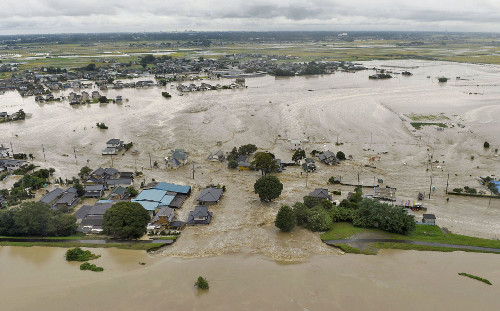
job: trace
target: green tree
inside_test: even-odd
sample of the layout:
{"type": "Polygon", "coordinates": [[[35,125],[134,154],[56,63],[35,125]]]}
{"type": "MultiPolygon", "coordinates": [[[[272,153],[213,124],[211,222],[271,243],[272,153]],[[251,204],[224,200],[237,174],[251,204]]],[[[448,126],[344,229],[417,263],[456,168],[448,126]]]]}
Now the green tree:
{"type": "Polygon", "coordinates": [[[301,160],[306,158],[306,154],[304,150],[303,149],[299,149],[295,151],[292,157],[292,161],[296,162],[297,163],[301,160]]]}
{"type": "Polygon", "coordinates": [[[307,214],[307,222],[305,225],[306,228],[312,231],[326,231],[330,229],[332,225],[332,220],[328,212],[321,207],[317,206],[309,210],[307,214]]]}
{"type": "Polygon", "coordinates": [[[354,215],[353,223],[355,226],[369,228],[377,228],[385,231],[407,235],[411,233],[416,227],[413,216],[407,214],[404,208],[396,207],[370,199],[363,199],[359,204],[359,206],[354,215]]]}
{"type": "Polygon", "coordinates": [[[78,175],[82,180],[88,178],[92,172],[92,168],[91,170],[88,166],[85,166],[81,168],[79,173],[78,174],[78,175]]]}
{"type": "Polygon", "coordinates": [[[483,145],[484,147],[484,148],[488,149],[490,146],[489,142],[485,141],[483,145]]]}
{"type": "Polygon", "coordinates": [[[245,144],[247,145],[243,145],[238,148],[238,154],[241,155],[249,155],[253,153],[257,150],[257,146],[253,144],[245,144]]]}
{"type": "Polygon", "coordinates": [[[296,217],[296,224],[300,226],[306,223],[307,221],[307,214],[309,210],[309,209],[305,204],[298,202],[296,202],[293,207],[294,214],[296,217]]]}
{"type": "Polygon", "coordinates": [[[132,186],[131,186],[127,188],[129,193],[130,197],[134,197],[138,195],[138,191],[132,186]]]}
{"type": "Polygon", "coordinates": [[[236,160],[232,159],[231,158],[228,162],[228,168],[232,169],[236,169],[238,166],[238,162],[236,160]]]}
{"type": "Polygon", "coordinates": [[[290,232],[295,227],[296,223],[296,217],[293,209],[286,205],[283,205],[278,212],[275,221],[275,226],[284,232],[290,232]]]}
{"type": "Polygon", "coordinates": [[[141,204],[134,202],[119,202],[114,205],[104,213],[103,230],[106,234],[109,234],[117,238],[126,239],[135,239],[139,238],[146,233],[146,227],[150,220],[149,213],[143,208],[141,204]]]}
{"type": "Polygon", "coordinates": [[[100,96],[98,100],[100,104],[101,103],[108,103],[108,100],[106,96],[100,96]]]}
{"type": "Polygon", "coordinates": [[[283,185],[276,176],[267,175],[261,177],[255,182],[254,187],[255,193],[258,194],[261,201],[270,201],[280,196],[283,189],[283,185]]]}
{"type": "Polygon", "coordinates": [[[262,174],[267,174],[278,168],[276,161],[273,156],[269,153],[263,152],[259,152],[255,154],[254,159],[251,164],[257,169],[261,170],[262,174]]]}
{"type": "Polygon", "coordinates": [[[338,151],[336,155],[337,159],[343,161],[341,160],[346,160],[346,156],[345,156],[344,152],[340,151],[338,151]]]}

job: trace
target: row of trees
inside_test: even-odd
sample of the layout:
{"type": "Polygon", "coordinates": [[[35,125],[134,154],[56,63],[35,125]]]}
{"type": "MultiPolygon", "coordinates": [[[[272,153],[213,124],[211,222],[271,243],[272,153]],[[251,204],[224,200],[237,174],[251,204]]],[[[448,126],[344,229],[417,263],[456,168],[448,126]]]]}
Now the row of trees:
{"type": "Polygon", "coordinates": [[[39,202],[25,202],[18,208],[0,212],[0,235],[9,236],[31,236],[35,237],[56,236],[68,236],[74,234],[77,228],[75,215],[64,213],[58,210],[51,209],[49,205],[39,202]]]}
{"type": "Polygon", "coordinates": [[[285,206],[281,207],[275,219],[275,224],[281,231],[288,232],[292,230],[296,225],[302,226],[312,231],[326,231],[330,229],[334,222],[352,222],[355,226],[367,228],[377,228],[386,231],[406,235],[410,234],[416,227],[413,217],[407,214],[404,208],[396,207],[370,199],[362,199],[360,187],[349,199],[343,200],[338,207],[329,201],[306,196],[303,203],[297,202],[293,207],[285,206]]]}

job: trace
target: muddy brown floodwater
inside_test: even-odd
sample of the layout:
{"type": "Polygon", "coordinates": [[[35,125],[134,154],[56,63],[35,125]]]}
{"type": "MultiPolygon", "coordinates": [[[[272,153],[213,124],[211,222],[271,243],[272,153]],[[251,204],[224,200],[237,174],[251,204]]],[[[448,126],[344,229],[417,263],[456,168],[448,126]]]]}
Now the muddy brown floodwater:
{"type": "Polygon", "coordinates": [[[352,255],[337,256],[321,255],[313,256],[304,262],[292,263],[280,263],[265,257],[244,253],[204,258],[188,259],[148,256],[145,252],[113,249],[91,249],[102,257],[92,262],[106,269],[99,273],[79,270],[78,263],[67,263],[64,258],[65,249],[32,247],[0,247],[0,293],[2,310],[145,310],[158,309],[181,310],[496,310],[499,305],[500,268],[497,254],[451,253],[382,250],[378,256],[352,255]],[[208,279],[211,289],[207,292],[199,291],[192,285],[200,274],[208,279]],[[458,272],[468,272],[489,279],[493,286],[459,276],[458,272]]]}
{"type": "MultiPolygon", "coordinates": [[[[47,310],[88,309],[135,310],[140,308],[201,309],[207,305],[216,310],[333,310],[442,309],[446,310],[491,309],[500,305],[497,287],[457,277],[457,272],[469,272],[499,283],[498,257],[488,254],[407,252],[382,251],[378,256],[340,255],[339,251],[322,243],[317,234],[297,227],[291,234],[281,234],[274,226],[274,219],[280,205],[294,203],[319,186],[343,192],[334,199],[344,199],[352,187],[327,186],[329,176],[342,176],[343,182],[356,183],[371,185],[380,177],[389,186],[396,187],[398,200],[415,200],[418,192],[429,192],[431,177],[436,191],[423,203],[437,218],[437,224],[457,233],[500,239],[500,200],[446,196],[445,189],[449,173],[449,188],[469,186],[484,191],[476,176],[498,175],[500,165],[495,151],[500,145],[500,66],[407,60],[366,62],[367,67],[379,66],[401,72],[400,66],[416,66],[411,77],[396,75],[392,80],[376,81],[367,79],[373,71],[308,77],[276,78],[270,76],[246,79],[247,89],[198,92],[180,96],[174,87],[101,91],[110,99],[120,94],[127,100],[122,104],[96,104],[72,107],[65,101],[58,103],[35,103],[33,98],[23,98],[13,91],[0,96],[0,111],[13,112],[22,109],[34,115],[25,121],[0,124],[0,143],[14,146],[14,152],[34,153],[36,166],[56,168],[55,177],[71,178],[86,164],[93,168],[111,166],[111,158],[100,155],[107,139],[116,138],[133,142],[138,155],[127,153],[113,157],[113,166],[124,171],[142,170],[146,182],[155,180],[193,185],[193,194],[177,212],[177,219],[185,221],[201,188],[211,184],[224,184],[228,189],[219,204],[210,208],[214,215],[210,226],[186,228],[177,242],[157,255],[149,256],[142,252],[99,249],[103,257],[96,261],[106,269],[103,273],[81,272],[76,264],[65,263],[62,249],[0,247],[2,311],[6,301],[10,310],[42,309],[47,310]],[[285,186],[282,195],[272,203],[262,204],[252,189],[260,172],[228,170],[226,164],[206,161],[211,151],[229,151],[235,146],[252,143],[286,161],[291,160],[288,139],[307,139],[305,150],[341,150],[354,158],[337,166],[318,165],[318,171],[306,177],[298,167],[290,167],[278,176],[285,186]],[[441,132],[430,126],[414,131],[406,114],[445,115],[449,127],[441,132]],[[163,158],[174,148],[183,148],[190,153],[190,165],[175,171],[166,171],[163,158]],[[209,294],[198,293],[191,285],[199,274],[206,276],[213,286],[209,294]],[[95,129],[95,122],[105,122],[109,130],[95,129]],[[174,96],[170,99],[162,98],[161,92],[167,90],[174,96]],[[451,77],[447,83],[437,83],[437,77],[451,77]],[[150,158],[160,164],[160,168],[150,168],[150,158]],[[374,162],[367,160],[376,154],[382,157],[374,162]],[[484,140],[490,143],[490,149],[483,149],[484,140]],[[426,164],[431,153],[434,165],[426,164]],[[192,179],[191,162],[196,170],[192,179]],[[42,144],[47,155],[43,161],[42,144]],[[337,139],[344,144],[336,147],[337,139]]],[[[17,177],[10,177],[0,183],[0,188],[12,186],[17,177]]],[[[67,95],[68,90],[53,95],[67,95]]]]}

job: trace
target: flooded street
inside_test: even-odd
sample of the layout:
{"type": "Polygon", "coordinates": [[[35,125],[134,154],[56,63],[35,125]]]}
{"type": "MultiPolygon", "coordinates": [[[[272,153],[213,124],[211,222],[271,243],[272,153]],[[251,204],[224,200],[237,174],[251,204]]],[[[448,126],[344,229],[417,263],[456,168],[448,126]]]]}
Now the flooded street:
{"type": "Polygon", "coordinates": [[[157,256],[148,256],[145,252],[113,249],[91,249],[102,257],[92,262],[104,268],[104,272],[79,271],[79,263],[67,263],[64,258],[65,249],[41,247],[0,247],[0,261],[3,267],[0,271],[0,295],[2,299],[2,310],[140,310],[160,308],[175,310],[364,310],[495,310],[499,303],[500,268],[497,255],[490,254],[422,252],[414,251],[382,251],[376,256],[354,255],[334,256],[316,255],[301,263],[279,263],[268,258],[242,252],[238,254],[206,258],[186,259],[157,256]],[[199,292],[193,285],[199,275],[206,277],[211,285],[208,292],[199,292]],[[487,278],[492,282],[493,286],[459,276],[458,272],[467,272],[487,278]]]}

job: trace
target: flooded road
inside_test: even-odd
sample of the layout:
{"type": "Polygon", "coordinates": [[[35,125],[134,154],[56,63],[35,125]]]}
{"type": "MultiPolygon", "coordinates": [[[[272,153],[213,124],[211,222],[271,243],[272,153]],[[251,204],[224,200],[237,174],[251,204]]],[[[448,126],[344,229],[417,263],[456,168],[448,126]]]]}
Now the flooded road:
{"type": "Polygon", "coordinates": [[[65,249],[40,247],[0,247],[0,296],[2,300],[2,310],[142,310],[155,309],[186,310],[423,310],[496,310],[499,304],[500,268],[497,255],[455,252],[451,253],[382,250],[378,256],[352,255],[335,256],[317,255],[298,263],[282,263],[244,252],[237,254],[206,258],[186,259],[147,255],[145,252],[113,249],[91,249],[102,257],[92,262],[104,268],[103,272],[80,271],[77,263],[67,263],[64,258],[65,249]],[[207,292],[200,292],[192,285],[200,274],[208,279],[211,289],[207,292]],[[489,286],[477,281],[458,276],[458,272],[466,272],[489,279],[494,285],[489,286]]]}

